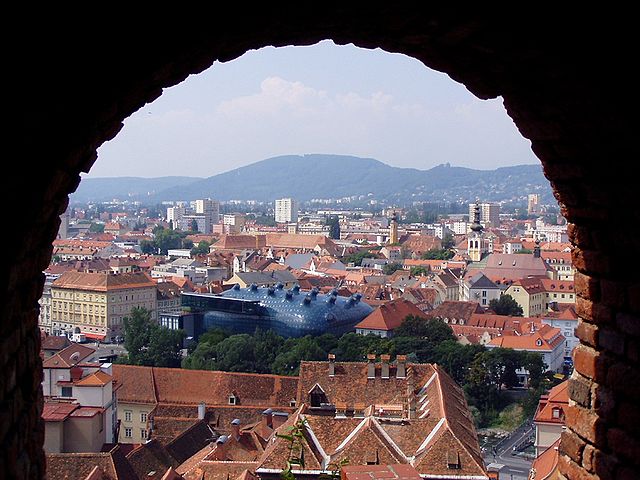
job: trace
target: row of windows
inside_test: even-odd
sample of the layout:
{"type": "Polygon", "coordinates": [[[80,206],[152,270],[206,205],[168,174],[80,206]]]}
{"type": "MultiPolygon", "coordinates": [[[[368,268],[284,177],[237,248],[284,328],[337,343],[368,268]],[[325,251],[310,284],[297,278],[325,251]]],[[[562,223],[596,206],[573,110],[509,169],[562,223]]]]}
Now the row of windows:
{"type": "MultiPolygon", "coordinates": [[[[133,412],[129,410],[125,410],[124,413],[124,421],[127,422],[131,422],[132,420],[132,416],[133,412]]],[[[141,412],[140,415],[140,422],[145,423],[146,423],[148,413],[146,412],[141,412]]]]}
{"type": "MultiPolygon", "coordinates": [[[[133,430],[131,427],[125,427],[124,432],[124,437],[127,438],[132,438],[132,434],[133,430]]],[[[144,440],[147,438],[147,430],[145,429],[140,429],[140,438],[144,440]]]]}

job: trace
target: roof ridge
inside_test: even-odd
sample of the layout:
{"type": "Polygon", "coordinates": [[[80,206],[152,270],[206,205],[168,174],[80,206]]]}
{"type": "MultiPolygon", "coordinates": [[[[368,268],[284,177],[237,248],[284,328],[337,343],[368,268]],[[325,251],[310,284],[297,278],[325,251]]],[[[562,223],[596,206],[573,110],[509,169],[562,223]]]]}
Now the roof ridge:
{"type": "Polygon", "coordinates": [[[158,390],[157,381],[156,383],[154,368],[157,368],[152,366],[151,368],[150,366],[150,371],[153,388],[153,397],[156,404],[157,406],[159,403],[158,396],[159,398],[158,390]]]}

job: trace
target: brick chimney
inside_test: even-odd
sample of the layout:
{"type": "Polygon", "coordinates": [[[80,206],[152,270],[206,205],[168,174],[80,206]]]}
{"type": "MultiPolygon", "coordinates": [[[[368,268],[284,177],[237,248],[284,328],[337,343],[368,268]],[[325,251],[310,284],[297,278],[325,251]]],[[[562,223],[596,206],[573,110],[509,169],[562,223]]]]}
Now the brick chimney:
{"type": "Polygon", "coordinates": [[[335,354],[330,354],[332,353],[328,354],[329,368],[329,376],[335,376],[335,354]]]}
{"type": "Polygon", "coordinates": [[[288,417],[288,413],[282,412],[273,412],[272,416],[273,418],[273,429],[275,430],[287,421],[288,417]]]}
{"type": "Polygon", "coordinates": [[[272,428],[273,422],[272,424],[273,419],[272,415],[273,411],[270,407],[262,412],[262,423],[263,427],[270,428],[272,428]]]}
{"type": "Polygon", "coordinates": [[[74,366],[70,368],[70,372],[71,380],[73,381],[77,381],[81,379],[83,374],[83,370],[82,367],[74,366]]]}
{"type": "Polygon", "coordinates": [[[396,377],[399,378],[406,378],[406,364],[407,356],[405,355],[397,355],[396,358],[397,368],[396,373],[396,377]]]}
{"type": "Polygon", "coordinates": [[[367,357],[368,362],[367,379],[371,379],[375,378],[375,365],[376,355],[374,354],[368,354],[367,357]]]}
{"type": "Polygon", "coordinates": [[[387,354],[384,354],[380,356],[381,360],[381,378],[386,379],[390,377],[389,369],[390,370],[389,362],[391,357],[387,354]]]}
{"type": "Polygon", "coordinates": [[[215,460],[227,460],[226,456],[229,436],[225,435],[221,435],[216,441],[216,447],[214,451],[213,458],[215,460]]]}
{"type": "Polygon", "coordinates": [[[231,429],[233,437],[237,442],[240,438],[240,429],[241,421],[237,418],[231,421],[231,429]]]}

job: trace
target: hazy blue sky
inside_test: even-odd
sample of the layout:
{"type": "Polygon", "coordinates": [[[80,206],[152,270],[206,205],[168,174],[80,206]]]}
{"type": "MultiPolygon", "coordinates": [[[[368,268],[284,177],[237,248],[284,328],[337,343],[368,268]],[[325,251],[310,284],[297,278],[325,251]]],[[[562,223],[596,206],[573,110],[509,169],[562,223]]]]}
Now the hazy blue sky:
{"type": "Polygon", "coordinates": [[[162,96],[127,119],[121,133],[112,141],[102,146],[90,176],[137,176],[150,177],[170,175],[209,176],[276,155],[314,153],[330,153],[372,157],[394,166],[426,169],[441,163],[487,169],[503,166],[539,162],[530,150],[530,143],[521,136],[503,108],[501,99],[482,101],[445,75],[427,68],[415,59],[378,50],[367,50],[325,42],[309,47],[267,48],[250,52],[233,62],[215,64],[209,69],[164,92],[162,96]]]}

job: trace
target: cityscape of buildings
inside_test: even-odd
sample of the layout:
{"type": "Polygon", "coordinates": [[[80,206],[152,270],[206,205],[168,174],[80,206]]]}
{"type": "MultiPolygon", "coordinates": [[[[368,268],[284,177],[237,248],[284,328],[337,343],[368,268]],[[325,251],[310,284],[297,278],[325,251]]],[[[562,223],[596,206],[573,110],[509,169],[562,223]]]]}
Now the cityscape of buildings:
{"type": "MultiPolygon", "coordinates": [[[[297,376],[188,370],[114,364],[117,354],[100,354],[100,344],[121,344],[125,336],[125,321],[137,307],[149,311],[152,323],[186,332],[185,349],[213,327],[250,335],[257,327],[289,338],[353,332],[391,339],[407,317],[446,323],[460,344],[512,350],[540,356],[548,373],[562,378],[572,370],[572,350],[577,346],[574,275],[566,222],[548,215],[537,194],[530,194],[525,215],[501,212],[500,204],[479,201],[465,206],[469,213],[443,214],[430,223],[409,221],[406,207],[372,210],[304,209],[292,198],[277,199],[269,211],[255,214],[209,198],[157,207],[122,204],[75,206],[63,215],[40,305],[40,326],[43,338],[45,447],[50,467],[59,472],[88,472],[77,478],[277,478],[286,463],[287,442],[277,435],[287,428],[303,428],[305,465],[296,475],[315,479],[332,464],[348,459],[350,465],[402,465],[427,478],[497,478],[501,465],[487,463],[464,392],[441,366],[413,362],[404,355],[372,354],[358,362],[342,362],[332,353],[326,361],[302,362],[297,376]],[[105,477],[89,477],[94,468],[105,477]],[[511,305],[508,312],[500,311],[504,302],[511,305]]],[[[531,458],[537,457],[532,476],[551,466],[565,410],[554,405],[567,396],[556,386],[538,406],[531,458]]],[[[530,388],[530,372],[523,368],[517,370],[517,388],[530,388]]]]}

